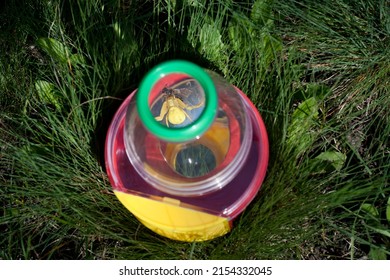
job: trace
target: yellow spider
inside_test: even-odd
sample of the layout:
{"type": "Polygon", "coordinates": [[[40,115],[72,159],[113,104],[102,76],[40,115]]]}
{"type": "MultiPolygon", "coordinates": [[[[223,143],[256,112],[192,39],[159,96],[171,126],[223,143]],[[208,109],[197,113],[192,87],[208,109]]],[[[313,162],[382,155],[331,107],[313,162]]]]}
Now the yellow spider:
{"type": "MultiPolygon", "coordinates": [[[[194,106],[190,106],[186,104],[174,94],[175,89],[164,88],[162,91],[165,96],[165,100],[161,108],[159,116],[155,117],[155,121],[161,121],[165,118],[166,124],[168,128],[170,123],[176,125],[182,124],[187,118],[192,121],[191,117],[187,113],[185,110],[189,111],[203,106],[204,101],[194,106]]],[[[178,89],[177,91],[181,92],[178,89]]]]}

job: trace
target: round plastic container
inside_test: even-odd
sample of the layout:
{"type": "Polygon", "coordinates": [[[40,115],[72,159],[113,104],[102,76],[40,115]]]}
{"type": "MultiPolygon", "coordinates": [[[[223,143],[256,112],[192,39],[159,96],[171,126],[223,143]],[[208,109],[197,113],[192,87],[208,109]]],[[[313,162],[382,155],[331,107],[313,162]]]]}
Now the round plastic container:
{"type": "Polygon", "coordinates": [[[115,115],[107,134],[105,155],[107,172],[115,193],[121,202],[146,226],[158,233],[170,238],[185,241],[198,241],[211,239],[229,232],[235,217],[243,211],[257,193],[265,176],[268,160],[268,141],[265,126],[257,110],[245,95],[238,89],[230,85],[218,75],[185,61],[171,61],[157,66],[148,73],[141,83],[139,89],[131,94],[123,103],[115,115]]]}

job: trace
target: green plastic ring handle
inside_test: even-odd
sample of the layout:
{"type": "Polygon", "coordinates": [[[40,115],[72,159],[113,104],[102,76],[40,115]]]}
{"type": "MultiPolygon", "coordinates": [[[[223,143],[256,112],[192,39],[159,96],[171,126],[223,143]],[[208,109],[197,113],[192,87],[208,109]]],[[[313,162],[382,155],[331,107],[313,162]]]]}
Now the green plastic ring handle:
{"type": "Polygon", "coordinates": [[[213,122],[217,112],[218,102],[217,92],[212,79],[206,72],[204,69],[193,63],[182,60],[172,60],[158,65],[149,71],[141,82],[136,97],[136,104],[138,113],[141,120],[145,127],[153,134],[157,137],[165,141],[172,142],[184,142],[199,138],[210,127],[213,122]],[[149,107],[149,95],[152,89],[158,80],[170,74],[175,74],[179,73],[188,75],[197,80],[203,89],[205,96],[205,106],[200,116],[192,123],[187,126],[178,128],[167,127],[156,121],[149,107]]]}

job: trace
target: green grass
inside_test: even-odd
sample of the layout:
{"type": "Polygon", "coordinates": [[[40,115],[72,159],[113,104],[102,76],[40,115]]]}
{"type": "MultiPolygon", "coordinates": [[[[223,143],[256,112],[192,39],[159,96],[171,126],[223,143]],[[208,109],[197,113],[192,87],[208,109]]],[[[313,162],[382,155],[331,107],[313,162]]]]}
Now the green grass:
{"type": "Polygon", "coordinates": [[[0,160],[0,259],[324,259],[388,259],[390,254],[390,208],[389,204],[390,66],[389,52],[390,8],[385,0],[290,1],[266,0],[233,2],[227,1],[142,1],[49,1],[30,0],[21,6],[14,1],[6,1],[0,5],[0,160]],[[105,136],[110,120],[123,99],[136,87],[146,71],[161,61],[174,58],[187,59],[219,73],[247,94],[259,110],[266,124],[270,141],[270,161],[266,179],[258,196],[235,222],[233,231],[226,236],[207,242],[191,244],[173,241],[157,235],[142,226],[120,203],[113,194],[105,171],[103,153],[105,136]]]}

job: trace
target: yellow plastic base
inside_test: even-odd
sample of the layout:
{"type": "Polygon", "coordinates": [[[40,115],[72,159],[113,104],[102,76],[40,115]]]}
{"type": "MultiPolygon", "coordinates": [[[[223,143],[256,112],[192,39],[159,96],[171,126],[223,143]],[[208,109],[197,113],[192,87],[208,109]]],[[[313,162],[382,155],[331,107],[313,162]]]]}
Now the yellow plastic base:
{"type": "Polygon", "coordinates": [[[156,200],[135,195],[114,191],[117,197],[126,208],[131,212],[147,227],[153,231],[163,236],[176,240],[189,242],[210,240],[228,233],[231,229],[229,222],[226,218],[191,209],[185,208],[180,206],[180,201],[164,197],[156,200]]]}

